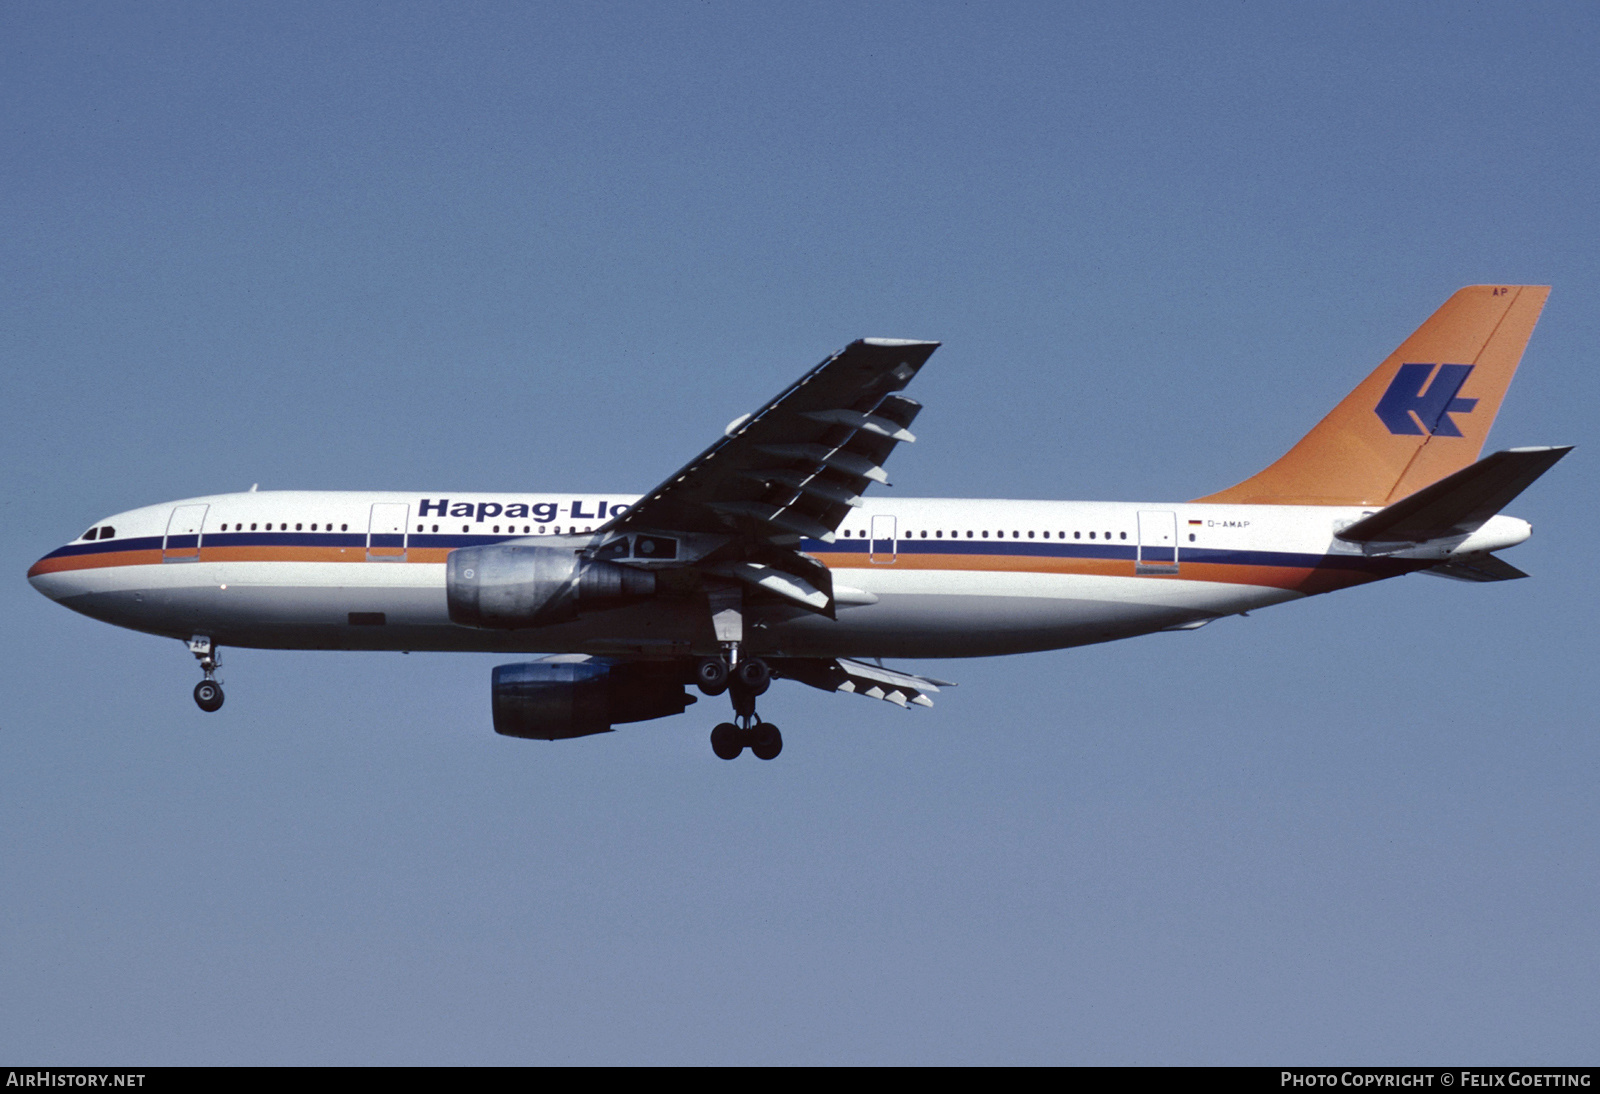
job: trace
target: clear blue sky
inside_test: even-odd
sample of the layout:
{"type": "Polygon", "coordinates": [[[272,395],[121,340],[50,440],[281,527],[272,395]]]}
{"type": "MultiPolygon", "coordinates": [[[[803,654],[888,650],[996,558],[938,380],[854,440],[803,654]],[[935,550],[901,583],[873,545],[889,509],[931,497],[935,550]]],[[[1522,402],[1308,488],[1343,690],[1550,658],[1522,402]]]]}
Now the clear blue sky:
{"type": "Polygon", "coordinates": [[[576,5],[10,4],[0,10],[0,451],[3,455],[0,695],[0,1058],[31,1063],[865,1062],[1596,1063],[1600,1014],[1600,733],[1594,518],[1600,263],[1600,11],[1590,4],[639,4],[576,5]],[[180,644],[95,624],[45,601],[22,578],[30,562],[108,512],[243,488],[644,490],[830,351],[861,335],[944,340],[913,392],[927,407],[892,468],[897,494],[1181,500],[1231,484],[1276,457],[1461,284],[1552,283],[1555,289],[1489,444],[1581,445],[1513,507],[1536,535],[1507,556],[1533,580],[1474,587],[1417,576],[1173,634],[1083,650],[919,667],[962,682],[925,712],[782,685],[763,702],[788,742],[779,762],[719,762],[705,742],[720,707],[553,746],[495,737],[488,720],[489,657],[225,651],[228,706],[214,718],[193,708],[194,663],[180,644]]]}

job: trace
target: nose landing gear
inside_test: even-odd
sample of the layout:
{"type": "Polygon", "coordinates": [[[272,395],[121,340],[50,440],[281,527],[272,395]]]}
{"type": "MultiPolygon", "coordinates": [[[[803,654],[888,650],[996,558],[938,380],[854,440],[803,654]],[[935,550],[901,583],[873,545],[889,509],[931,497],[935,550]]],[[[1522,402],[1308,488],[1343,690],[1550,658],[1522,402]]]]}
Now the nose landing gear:
{"type": "Polygon", "coordinates": [[[216,655],[216,649],[208,636],[195,635],[189,640],[188,645],[191,652],[199,661],[205,678],[195,688],[193,694],[197,706],[204,712],[213,713],[222,708],[225,698],[222,688],[215,675],[220,663],[216,655]]]}

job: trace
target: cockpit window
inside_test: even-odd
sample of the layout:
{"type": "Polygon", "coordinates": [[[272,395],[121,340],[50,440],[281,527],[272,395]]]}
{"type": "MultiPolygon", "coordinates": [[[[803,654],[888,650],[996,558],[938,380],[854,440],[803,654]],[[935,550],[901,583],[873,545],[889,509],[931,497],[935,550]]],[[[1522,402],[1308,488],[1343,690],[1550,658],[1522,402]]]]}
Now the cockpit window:
{"type": "Polygon", "coordinates": [[[86,540],[93,540],[97,538],[98,528],[91,528],[79,538],[86,540]]]}
{"type": "Polygon", "coordinates": [[[628,542],[627,537],[620,537],[605,544],[595,552],[594,557],[598,559],[615,559],[628,557],[628,542]]]}
{"type": "Polygon", "coordinates": [[[114,538],[115,534],[115,529],[111,526],[104,526],[99,529],[99,539],[104,540],[114,538]]]}

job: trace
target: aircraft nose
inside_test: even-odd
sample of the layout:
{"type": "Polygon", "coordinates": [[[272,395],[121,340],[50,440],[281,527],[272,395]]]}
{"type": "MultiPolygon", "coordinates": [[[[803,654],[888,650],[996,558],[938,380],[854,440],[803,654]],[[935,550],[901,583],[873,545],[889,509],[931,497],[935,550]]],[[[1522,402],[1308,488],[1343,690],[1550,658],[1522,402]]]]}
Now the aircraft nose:
{"type": "Polygon", "coordinates": [[[34,588],[51,599],[58,601],[72,593],[70,575],[62,571],[60,549],[41,558],[32,565],[27,572],[27,578],[34,588]]]}

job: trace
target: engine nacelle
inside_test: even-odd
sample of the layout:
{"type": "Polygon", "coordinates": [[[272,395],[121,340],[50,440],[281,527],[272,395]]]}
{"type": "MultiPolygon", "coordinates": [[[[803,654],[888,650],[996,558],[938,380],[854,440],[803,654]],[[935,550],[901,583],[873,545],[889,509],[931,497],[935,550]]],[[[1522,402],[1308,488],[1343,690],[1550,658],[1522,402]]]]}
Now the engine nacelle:
{"type": "Polygon", "coordinates": [[[581,655],[558,655],[531,662],[503,665],[493,669],[492,697],[495,732],[521,738],[551,740],[571,738],[609,731],[614,724],[654,719],[678,714],[697,700],[685,691],[683,666],[669,662],[625,662],[581,655]]]}
{"type": "Polygon", "coordinates": [[[655,573],[603,560],[583,559],[573,548],[529,545],[493,545],[455,549],[447,557],[447,600],[449,616],[457,624],[482,628],[512,629],[573,620],[579,612],[609,608],[653,596],[657,590],[655,573]]]}

